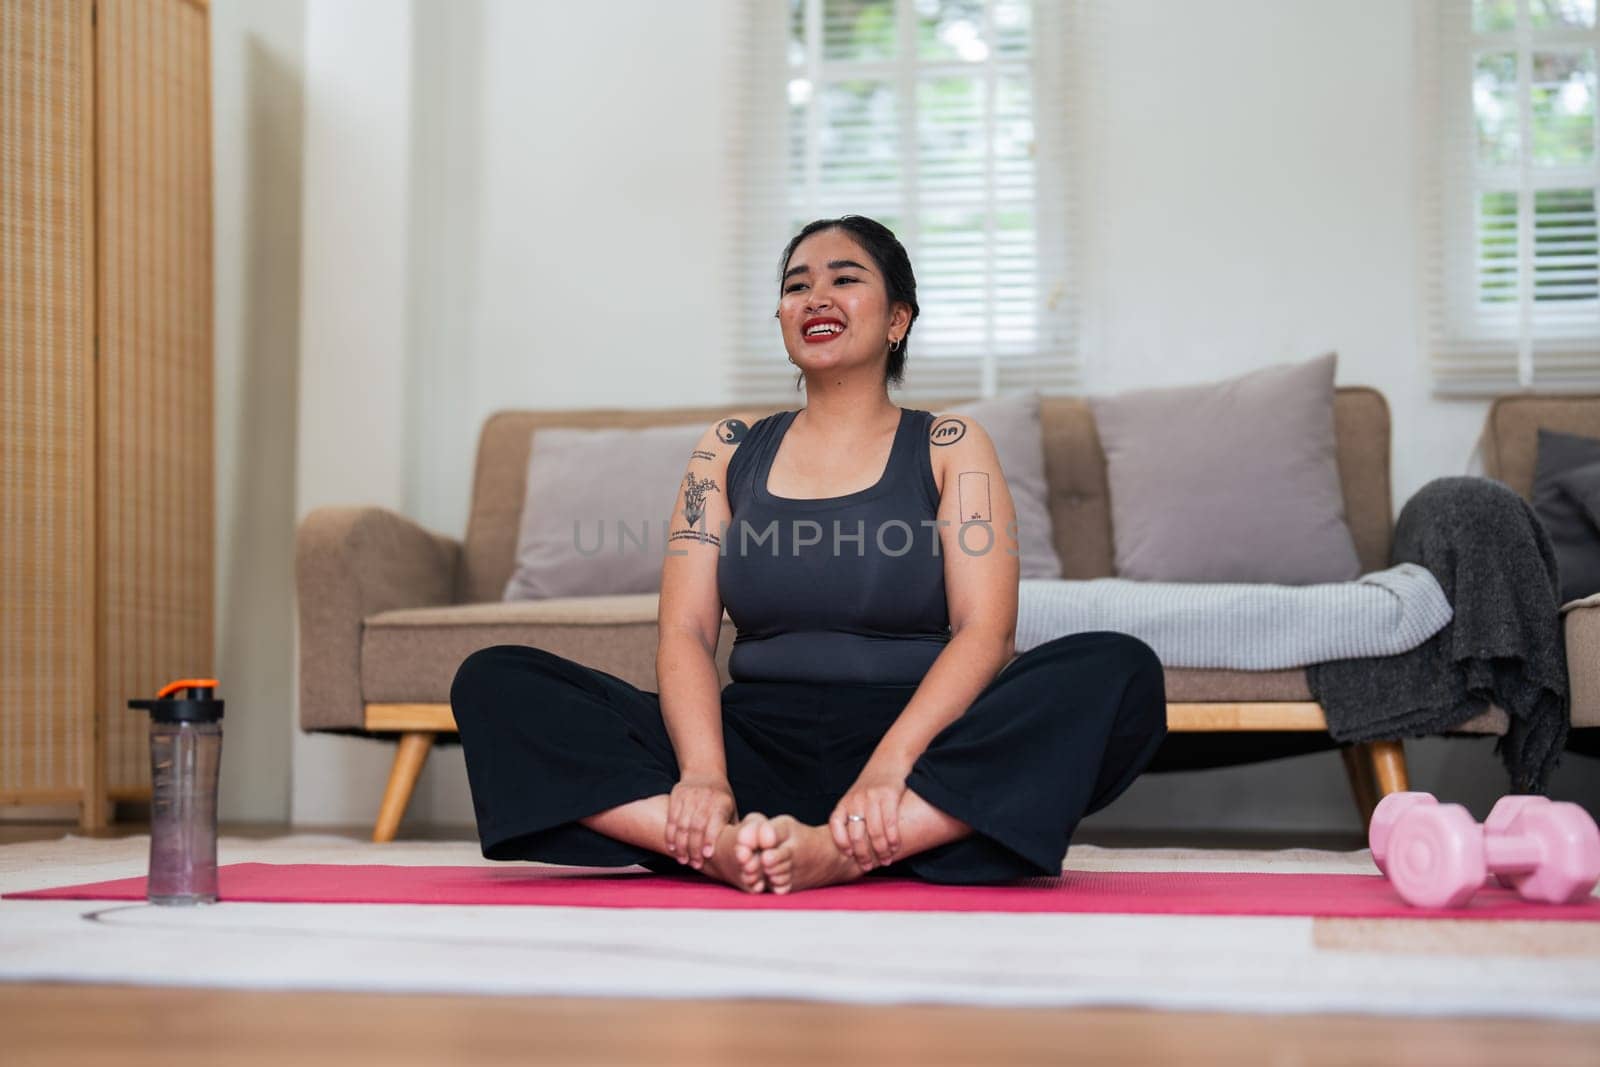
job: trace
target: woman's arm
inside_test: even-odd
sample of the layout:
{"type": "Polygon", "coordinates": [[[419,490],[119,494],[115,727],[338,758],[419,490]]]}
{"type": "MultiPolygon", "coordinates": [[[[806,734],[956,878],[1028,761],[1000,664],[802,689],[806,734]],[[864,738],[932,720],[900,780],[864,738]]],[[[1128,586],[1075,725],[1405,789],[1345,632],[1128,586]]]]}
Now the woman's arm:
{"type": "MultiPolygon", "coordinates": [[[[944,727],[959,717],[1013,656],[1019,577],[1019,560],[1014,506],[991,439],[976,421],[966,416],[938,416],[934,422],[956,418],[966,429],[953,444],[930,443],[936,480],[940,483],[939,538],[952,636],[870,758],[847,801],[870,806],[863,798],[898,796],[915,761],[944,727]]],[[[851,836],[843,803],[829,821],[836,843],[859,860],[884,861],[899,845],[897,825],[886,799],[851,836]]]]}
{"type": "Polygon", "coordinates": [[[669,850],[699,866],[704,850],[713,843],[722,823],[732,818],[732,792],[728,783],[721,721],[720,680],[715,660],[723,612],[717,581],[720,539],[732,518],[725,490],[728,462],[753,418],[742,413],[708,428],[690,455],[671,519],[658,608],[657,680],[662,716],[679,764],[680,782],[670,798],[666,831],[669,850]]]}
{"type": "Polygon", "coordinates": [[[960,419],[966,432],[951,446],[932,445],[935,475],[940,484],[939,533],[952,637],[921,682],[914,696],[878,746],[873,759],[906,771],[941,729],[963,713],[1013,656],[1019,577],[1019,560],[1015,509],[990,436],[975,420],[966,416],[938,416],[960,419]]]}

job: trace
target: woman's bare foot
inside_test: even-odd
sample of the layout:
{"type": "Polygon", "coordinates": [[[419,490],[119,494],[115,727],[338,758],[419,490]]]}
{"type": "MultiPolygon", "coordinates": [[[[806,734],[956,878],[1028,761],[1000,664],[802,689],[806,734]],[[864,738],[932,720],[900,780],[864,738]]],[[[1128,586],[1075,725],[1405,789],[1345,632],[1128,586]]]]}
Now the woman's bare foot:
{"type": "Polygon", "coordinates": [[[759,855],[740,843],[745,836],[755,836],[757,827],[765,822],[765,817],[757,813],[750,813],[737,826],[725,825],[718,834],[713,854],[699,870],[713,878],[725,882],[749,893],[760,893],[767,889],[767,880],[761,866],[759,855]]]}
{"type": "Polygon", "coordinates": [[[747,814],[737,827],[735,850],[735,856],[741,866],[753,864],[756,871],[760,871],[760,852],[759,833],[760,827],[768,821],[766,816],[761,813],[756,812],[747,814]]]}
{"type": "MultiPolygon", "coordinates": [[[[753,834],[759,847],[759,860],[769,891],[780,894],[860,879],[864,873],[854,860],[840,852],[826,827],[809,826],[788,815],[781,815],[756,825],[753,834]]],[[[741,841],[750,833],[741,825],[741,841]]]]}

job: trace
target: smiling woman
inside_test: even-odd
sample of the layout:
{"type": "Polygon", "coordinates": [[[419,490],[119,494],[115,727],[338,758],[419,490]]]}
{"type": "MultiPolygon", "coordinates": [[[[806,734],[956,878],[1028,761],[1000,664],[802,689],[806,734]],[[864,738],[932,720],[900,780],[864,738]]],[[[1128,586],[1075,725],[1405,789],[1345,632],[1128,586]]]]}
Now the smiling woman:
{"type": "Polygon", "coordinates": [[[840,218],[813,221],[789,242],[780,261],[781,301],[776,315],[781,321],[791,361],[803,367],[796,381],[797,390],[805,380],[805,366],[795,359],[791,335],[807,346],[827,345],[846,334],[853,320],[856,324],[854,346],[864,358],[875,348],[878,356],[885,357],[884,382],[891,384],[901,382],[908,353],[907,338],[921,310],[917,304],[915,278],[905,248],[886,226],[863,216],[848,215],[840,218]],[[834,298],[832,307],[817,302],[816,291],[823,288],[834,298]],[[805,244],[806,255],[796,255],[805,244]]]}
{"type": "Polygon", "coordinates": [[[805,407],[759,417],[743,412],[707,428],[689,457],[672,517],[658,605],[657,694],[539,649],[502,645],[475,652],[460,667],[451,692],[486,857],[591,865],[690,866],[747,892],[790,892],[888,872],[941,882],[979,883],[1058,873],[1077,820],[1118,796],[1146,766],[1167,733],[1162,668],[1149,647],[1121,633],[1076,634],[1014,656],[1019,572],[1015,507],[990,436],[971,416],[898,407],[887,391],[905,372],[908,338],[920,311],[909,256],[893,232],[870,218],[847,216],[811,223],[790,241],[780,263],[778,309],[784,345],[806,391],[805,407]],[[737,628],[726,687],[720,689],[716,653],[725,608],[737,628]]]}

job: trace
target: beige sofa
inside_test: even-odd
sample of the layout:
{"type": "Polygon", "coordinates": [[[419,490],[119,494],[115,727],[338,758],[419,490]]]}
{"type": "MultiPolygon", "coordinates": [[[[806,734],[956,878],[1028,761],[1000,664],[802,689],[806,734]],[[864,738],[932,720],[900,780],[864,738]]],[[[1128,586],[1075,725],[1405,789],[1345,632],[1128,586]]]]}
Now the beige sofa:
{"type": "MultiPolygon", "coordinates": [[[[1600,396],[1522,394],[1498,398],[1491,406],[1479,443],[1486,473],[1531,500],[1537,461],[1538,433],[1540,429],[1600,438],[1600,396]]],[[[1571,727],[1581,732],[1568,747],[1596,754],[1600,730],[1600,593],[1563,606],[1564,631],[1571,697],[1571,727]]]]}
{"type": "MultiPolygon", "coordinates": [[[[643,411],[511,411],[493,415],[481,431],[468,527],[462,541],[425,530],[398,514],[374,507],[324,508],[309,514],[298,530],[296,563],[300,625],[301,728],[399,739],[398,751],[373,837],[392,839],[431,744],[454,729],[447,698],[456,668],[472,650],[501,643],[533,644],[654,690],[656,596],[601,596],[502,603],[501,594],[512,571],[532,436],[544,427],[634,427],[684,422],[708,425],[729,412],[721,407],[643,411]]],[[[1053,536],[1067,578],[1086,579],[1113,574],[1113,546],[1105,460],[1088,403],[1076,398],[1044,398],[1041,411],[1053,536]]],[[[1166,674],[1171,731],[1326,731],[1326,723],[1301,670],[1258,672],[1174,669],[1166,674]]],[[[1343,388],[1335,401],[1338,456],[1347,516],[1364,570],[1386,567],[1392,529],[1389,416],[1385,399],[1371,388],[1343,388]]],[[[1403,748],[1396,740],[1348,747],[1343,754],[1357,804],[1366,814],[1382,794],[1407,787],[1403,748]]],[[[1504,733],[1505,714],[1492,709],[1463,727],[1465,733],[1504,733]]],[[[733,629],[726,618],[717,658],[725,680],[733,629]]]]}

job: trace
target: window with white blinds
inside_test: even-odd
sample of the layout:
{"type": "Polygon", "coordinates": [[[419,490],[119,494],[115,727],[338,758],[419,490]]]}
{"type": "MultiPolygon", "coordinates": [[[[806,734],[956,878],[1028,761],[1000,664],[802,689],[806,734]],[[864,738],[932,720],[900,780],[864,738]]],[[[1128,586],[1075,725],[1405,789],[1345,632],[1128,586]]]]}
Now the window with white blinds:
{"type": "Polygon", "coordinates": [[[1069,390],[1079,382],[1070,251],[1077,186],[1069,174],[1068,142],[1080,108],[1069,78],[1081,50],[1073,32],[1077,4],[1068,0],[775,0],[749,4],[734,44],[742,53],[734,162],[739,172],[735,258],[742,300],[733,361],[733,393],[742,400],[793,397],[794,373],[772,314],[777,305],[779,257],[788,239],[810,220],[847,214],[865,214],[889,226],[906,246],[916,273],[921,314],[912,334],[903,390],[910,395],[988,395],[1014,389],[1069,390]]]}
{"type": "Polygon", "coordinates": [[[1436,389],[1445,393],[1490,393],[1516,389],[1593,389],[1600,385],[1600,257],[1597,253],[1596,194],[1600,184],[1600,160],[1597,156],[1596,65],[1600,42],[1595,0],[1436,0],[1422,9],[1434,25],[1423,27],[1424,130],[1434,135],[1425,160],[1432,267],[1428,279],[1431,365],[1436,389]]]}

